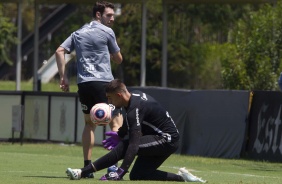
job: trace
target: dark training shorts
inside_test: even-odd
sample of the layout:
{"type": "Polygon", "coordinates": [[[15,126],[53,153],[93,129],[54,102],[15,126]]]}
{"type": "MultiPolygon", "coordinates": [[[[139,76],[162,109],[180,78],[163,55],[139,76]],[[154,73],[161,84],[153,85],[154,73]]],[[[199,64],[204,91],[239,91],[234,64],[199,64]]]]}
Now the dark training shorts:
{"type": "MultiPolygon", "coordinates": [[[[78,92],[79,98],[81,105],[82,110],[84,114],[89,114],[91,109],[95,104],[100,103],[108,103],[108,101],[106,95],[105,88],[108,83],[109,82],[94,81],[92,81],[90,82],[79,83],[78,86],[78,92]]],[[[113,115],[115,115],[120,112],[120,109],[115,109],[113,113],[113,115]]]]}
{"type": "Polygon", "coordinates": [[[92,107],[97,103],[107,103],[105,88],[108,83],[109,82],[92,81],[90,82],[86,82],[78,84],[78,92],[79,98],[81,105],[82,110],[84,114],[89,114],[92,107]]]}

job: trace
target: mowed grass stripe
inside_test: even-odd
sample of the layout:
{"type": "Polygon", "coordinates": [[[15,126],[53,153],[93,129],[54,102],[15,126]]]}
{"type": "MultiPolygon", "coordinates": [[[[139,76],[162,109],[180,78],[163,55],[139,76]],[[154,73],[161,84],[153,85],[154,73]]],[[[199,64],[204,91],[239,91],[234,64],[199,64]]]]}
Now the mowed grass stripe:
{"type": "MultiPolygon", "coordinates": [[[[0,183],[19,183],[23,184],[42,183],[56,183],[60,184],[71,183],[85,183],[106,184],[98,179],[107,172],[104,170],[100,171],[95,174],[95,179],[75,181],[70,181],[66,176],[65,171],[67,167],[78,168],[82,166],[82,147],[79,145],[73,146],[69,146],[57,144],[34,144],[24,143],[24,145],[5,143],[0,143],[0,183]]],[[[239,159],[227,159],[211,158],[183,155],[173,154],[159,169],[171,172],[176,173],[180,167],[185,167],[194,174],[208,181],[208,183],[221,184],[281,184],[282,174],[282,163],[274,163],[254,161],[239,159]]],[[[107,153],[108,151],[98,146],[93,149],[93,160],[107,153]]],[[[173,183],[178,183],[176,182],[146,181],[146,184],[173,183]]],[[[120,181],[119,184],[126,183],[133,183],[133,181],[129,181],[128,174],[124,177],[125,181],[120,181]]],[[[145,181],[134,181],[134,184],[143,184],[145,181]]]]}

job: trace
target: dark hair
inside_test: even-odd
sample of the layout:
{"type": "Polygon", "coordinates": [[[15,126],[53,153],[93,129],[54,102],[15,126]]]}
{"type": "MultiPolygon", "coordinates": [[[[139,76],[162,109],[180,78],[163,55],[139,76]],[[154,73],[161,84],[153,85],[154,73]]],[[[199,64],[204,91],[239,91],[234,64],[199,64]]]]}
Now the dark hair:
{"type": "Polygon", "coordinates": [[[111,93],[116,92],[125,91],[126,88],[124,83],[119,79],[115,79],[113,80],[107,84],[106,89],[106,93],[111,93]]]}
{"type": "Polygon", "coordinates": [[[93,7],[93,15],[94,19],[96,17],[96,13],[99,12],[101,13],[101,16],[104,12],[105,8],[109,8],[113,9],[115,8],[114,4],[106,1],[97,1],[93,7]]]}

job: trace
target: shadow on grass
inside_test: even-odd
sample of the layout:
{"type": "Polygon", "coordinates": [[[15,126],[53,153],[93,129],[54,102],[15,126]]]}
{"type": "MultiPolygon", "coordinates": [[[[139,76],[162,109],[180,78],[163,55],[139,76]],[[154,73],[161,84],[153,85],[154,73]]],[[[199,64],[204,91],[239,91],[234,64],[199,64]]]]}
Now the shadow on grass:
{"type": "Polygon", "coordinates": [[[28,177],[35,178],[48,178],[52,179],[57,178],[66,178],[68,177],[54,176],[22,176],[25,177],[30,178],[28,177]]]}

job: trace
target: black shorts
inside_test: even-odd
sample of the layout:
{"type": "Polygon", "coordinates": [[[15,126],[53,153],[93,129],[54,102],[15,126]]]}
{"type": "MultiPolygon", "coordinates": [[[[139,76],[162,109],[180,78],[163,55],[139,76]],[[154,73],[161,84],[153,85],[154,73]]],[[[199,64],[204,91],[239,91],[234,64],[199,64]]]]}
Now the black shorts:
{"type": "Polygon", "coordinates": [[[109,82],[94,81],[90,81],[92,82],[86,82],[78,84],[78,92],[79,98],[81,105],[82,110],[84,114],[89,114],[92,107],[97,103],[107,103],[107,99],[106,95],[105,88],[108,83],[109,82]]]}

